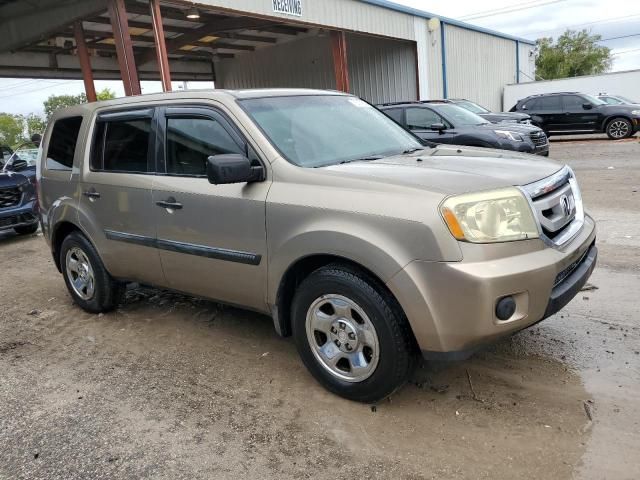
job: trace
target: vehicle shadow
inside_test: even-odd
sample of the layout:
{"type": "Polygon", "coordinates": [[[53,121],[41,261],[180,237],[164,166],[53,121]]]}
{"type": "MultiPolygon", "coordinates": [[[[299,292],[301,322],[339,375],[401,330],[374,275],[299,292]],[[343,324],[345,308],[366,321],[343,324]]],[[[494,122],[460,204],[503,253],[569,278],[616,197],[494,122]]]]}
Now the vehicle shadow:
{"type": "Polygon", "coordinates": [[[37,236],[41,236],[41,231],[40,228],[37,232],[30,234],[25,235],[21,235],[16,233],[12,230],[0,231],[0,246],[5,245],[11,245],[25,240],[37,236]]]}

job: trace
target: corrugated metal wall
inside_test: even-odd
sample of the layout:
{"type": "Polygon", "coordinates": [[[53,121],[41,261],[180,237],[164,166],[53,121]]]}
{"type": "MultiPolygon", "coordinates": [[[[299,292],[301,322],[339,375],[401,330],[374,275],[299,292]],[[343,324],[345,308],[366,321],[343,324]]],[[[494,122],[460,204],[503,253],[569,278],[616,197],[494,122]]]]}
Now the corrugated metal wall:
{"type": "Polygon", "coordinates": [[[519,57],[520,79],[520,83],[532,81],[535,81],[535,56],[532,54],[535,50],[535,46],[523,43],[519,43],[519,57]]]}
{"type": "MultiPolygon", "coordinates": [[[[238,55],[232,59],[226,59],[216,62],[216,87],[234,89],[243,88],[284,87],[335,89],[335,80],[329,35],[304,37],[290,42],[262,48],[254,52],[238,55]]],[[[390,40],[361,35],[347,34],[347,54],[349,66],[351,92],[373,103],[417,99],[417,79],[414,43],[410,42],[390,40]]]]}
{"type": "Polygon", "coordinates": [[[273,12],[272,0],[196,0],[197,4],[220,7],[248,14],[252,13],[267,16],[281,18],[285,20],[301,21],[319,25],[410,40],[414,39],[414,19],[412,15],[365,3],[358,0],[303,0],[302,7],[302,16],[292,16],[273,12]]]}
{"type": "Polygon", "coordinates": [[[417,100],[417,79],[415,45],[410,42],[396,41],[362,35],[348,34],[347,39],[347,54],[349,70],[351,92],[373,103],[379,103],[409,100],[417,100]]]}
{"type": "Polygon", "coordinates": [[[443,99],[443,86],[441,44],[441,33],[439,29],[427,33],[427,66],[428,88],[428,99],[443,99]]]}
{"type": "Polygon", "coordinates": [[[504,85],[516,82],[516,53],[514,41],[500,38],[446,24],[445,31],[445,46],[448,94],[448,98],[467,98],[477,102],[490,109],[498,111],[502,109],[502,93],[504,85]]]}
{"type": "Polygon", "coordinates": [[[254,52],[238,55],[234,58],[221,60],[215,64],[216,76],[216,87],[232,89],[274,87],[316,88],[325,89],[336,89],[329,35],[323,36],[311,36],[281,44],[260,48],[254,52]]]}

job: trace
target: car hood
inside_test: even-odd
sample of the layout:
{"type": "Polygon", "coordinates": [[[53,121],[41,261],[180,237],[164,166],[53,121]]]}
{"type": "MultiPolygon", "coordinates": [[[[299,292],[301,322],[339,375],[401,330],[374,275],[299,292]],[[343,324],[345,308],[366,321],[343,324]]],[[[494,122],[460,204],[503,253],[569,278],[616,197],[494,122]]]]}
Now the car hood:
{"type": "Polygon", "coordinates": [[[487,113],[479,114],[481,117],[493,123],[508,122],[521,122],[526,120],[530,120],[530,115],[524,113],[514,112],[491,112],[487,113]]]}
{"type": "Polygon", "coordinates": [[[386,157],[379,160],[356,162],[321,168],[325,171],[346,176],[402,186],[422,188],[430,191],[451,194],[479,191],[496,188],[525,185],[552,175],[562,168],[562,164],[530,155],[511,151],[447,145],[443,145],[412,154],[386,157]]]}
{"type": "Polygon", "coordinates": [[[22,185],[28,182],[28,177],[20,173],[8,171],[10,172],[3,172],[5,173],[0,172],[0,188],[14,187],[22,185]]]}
{"type": "Polygon", "coordinates": [[[499,130],[505,130],[523,134],[527,135],[535,131],[542,131],[539,127],[531,124],[509,123],[502,123],[498,124],[494,123],[490,123],[492,124],[480,125],[479,128],[492,131],[499,130]]]}

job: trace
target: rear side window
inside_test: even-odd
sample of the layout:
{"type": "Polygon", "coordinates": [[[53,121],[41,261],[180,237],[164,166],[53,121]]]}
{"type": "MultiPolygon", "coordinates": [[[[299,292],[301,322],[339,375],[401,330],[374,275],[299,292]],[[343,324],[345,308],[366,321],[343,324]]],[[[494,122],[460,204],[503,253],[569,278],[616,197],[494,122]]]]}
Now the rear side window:
{"type": "Polygon", "coordinates": [[[60,119],[55,122],[50,138],[46,158],[46,168],[49,170],[71,170],[77,142],[82,121],[82,117],[79,116],[60,119]]]}
{"type": "Polygon", "coordinates": [[[385,114],[397,122],[401,124],[403,123],[403,113],[402,109],[396,108],[398,109],[387,109],[383,111],[385,114]]]}
{"type": "Polygon", "coordinates": [[[223,126],[216,120],[209,118],[182,118],[168,117],[167,122],[167,135],[166,148],[167,173],[175,175],[202,176],[206,174],[206,163],[209,156],[213,155],[234,153],[239,154],[244,152],[223,126]]]}
{"type": "Polygon", "coordinates": [[[537,109],[544,111],[558,111],[562,110],[562,104],[560,96],[554,95],[556,96],[543,97],[538,100],[539,103],[537,109]]]}
{"type": "Polygon", "coordinates": [[[96,131],[91,162],[92,169],[111,172],[132,173],[147,173],[151,171],[149,167],[149,148],[152,118],[140,118],[106,121],[101,121],[96,124],[96,131]]]}

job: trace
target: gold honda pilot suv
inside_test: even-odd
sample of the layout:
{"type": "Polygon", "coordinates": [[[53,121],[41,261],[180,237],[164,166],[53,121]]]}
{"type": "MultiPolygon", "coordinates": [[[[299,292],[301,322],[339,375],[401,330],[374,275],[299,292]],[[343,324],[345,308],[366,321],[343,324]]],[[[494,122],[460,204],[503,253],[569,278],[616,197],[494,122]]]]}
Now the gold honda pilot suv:
{"type": "Polygon", "coordinates": [[[405,382],[420,352],[427,359],[465,358],[482,345],[531,325],[558,311],[578,293],[596,264],[595,222],[585,213],[575,176],[569,167],[537,157],[505,151],[451,146],[427,146],[378,110],[354,96],[332,91],[293,90],[201,91],[146,95],[78,106],[55,112],[44,137],[38,179],[42,229],[74,302],[89,312],[103,312],[115,308],[128,281],[156,286],[247,308],[270,315],[280,336],[293,336],[300,355],[312,375],[329,390],[350,399],[372,403],[390,394],[405,382]]]}

